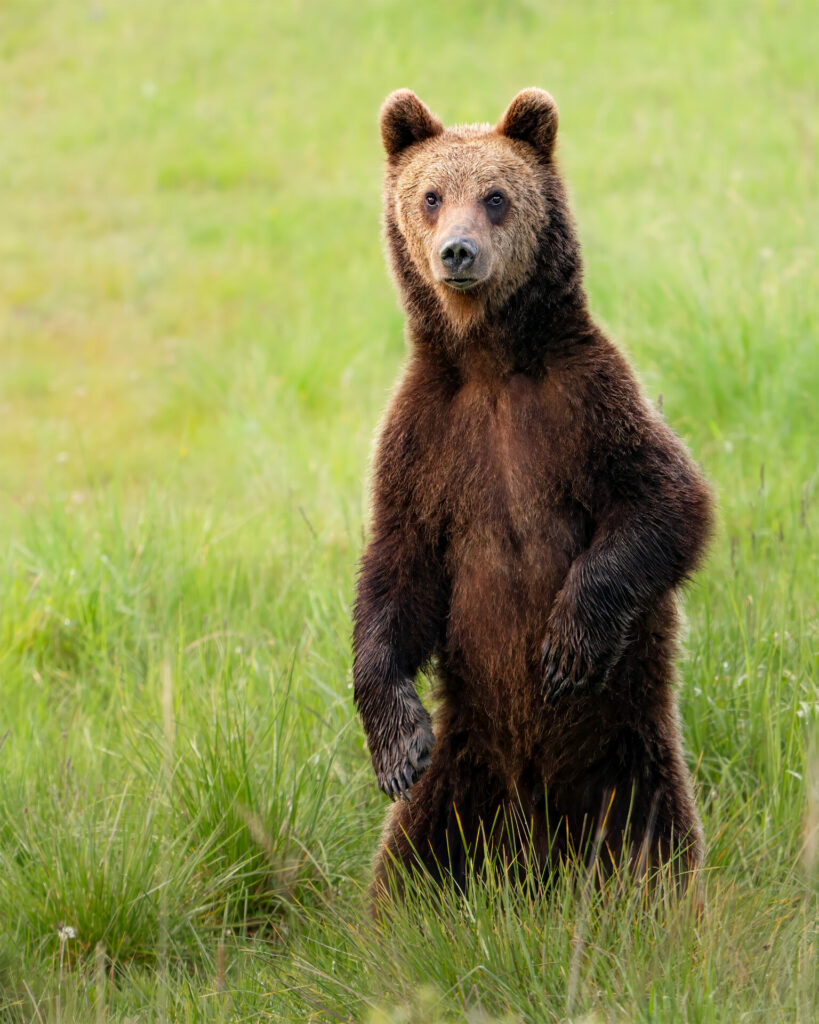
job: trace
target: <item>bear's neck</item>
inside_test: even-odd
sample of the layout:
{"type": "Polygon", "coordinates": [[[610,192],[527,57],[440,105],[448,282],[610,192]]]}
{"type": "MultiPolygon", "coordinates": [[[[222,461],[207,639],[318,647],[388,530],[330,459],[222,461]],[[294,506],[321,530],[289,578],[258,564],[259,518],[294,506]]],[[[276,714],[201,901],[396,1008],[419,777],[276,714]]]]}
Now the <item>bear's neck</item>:
{"type": "Polygon", "coordinates": [[[507,377],[517,373],[539,376],[553,358],[564,356],[572,348],[582,343],[595,331],[583,290],[579,286],[575,291],[558,297],[538,295],[519,296],[501,311],[475,316],[471,322],[454,322],[437,302],[436,315],[430,316],[428,311],[418,316],[416,306],[408,304],[408,334],[413,347],[431,356],[461,376],[469,376],[476,367],[497,377],[507,377]]]}
{"type": "Polygon", "coordinates": [[[552,358],[583,342],[595,331],[582,285],[582,263],[571,220],[559,210],[540,238],[532,272],[527,281],[510,296],[495,304],[474,299],[468,294],[455,296],[447,307],[434,290],[415,270],[395,224],[387,224],[387,238],[391,252],[393,269],[407,317],[409,339],[414,347],[463,377],[476,364],[504,377],[518,372],[539,376],[552,358]]]}
{"type": "Polygon", "coordinates": [[[539,376],[553,358],[564,356],[568,350],[584,342],[596,329],[591,319],[578,268],[577,278],[559,284],[535,274],[527,284],[497,308],[480,308],[470,316],[462,314],[453,316],[430,289],[415,295],[404,293],[404,303],[408,319],[408,337],[415,348],[426,353],[461,376],[469,376],[472,369],[478,366],[498,377],[507,377],[517,373],[539,376]]]}

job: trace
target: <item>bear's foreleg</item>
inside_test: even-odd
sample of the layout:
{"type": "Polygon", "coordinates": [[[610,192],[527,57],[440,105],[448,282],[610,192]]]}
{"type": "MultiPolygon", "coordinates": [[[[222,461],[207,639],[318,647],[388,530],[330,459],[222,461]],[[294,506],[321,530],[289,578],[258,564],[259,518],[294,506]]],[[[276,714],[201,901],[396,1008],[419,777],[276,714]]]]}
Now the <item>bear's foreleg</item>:
{"type": "Polygon", "coordinates": [[[382,527],[370,543],[361,562],[354,613],[354,697],[362,719],[379,786],[391,799],[404,798],[427,767],[435,740],[429,715],[418,697],[414,685],[414,675],[433,652],[446,615],[443,568],[439,554],[419,528],[406,525],[403,529],[382,527]]]}
{"type": "Polygon", "coordinates": [[[657,453],[644,452],[618,468],[622,479],[608,485],[611,492],[623,491],[629,497],[612,503],[601,517],[590,546],[576,558],[553,605],[542,652],[544,700],[553,704],[567,696],[596,689],[608,682],[608,675],[622,653],[635,620],[664,594],[682,582],[695,567],[711,527],[710,496],[704,481],[686,461],[670,467],[657,453]]]}

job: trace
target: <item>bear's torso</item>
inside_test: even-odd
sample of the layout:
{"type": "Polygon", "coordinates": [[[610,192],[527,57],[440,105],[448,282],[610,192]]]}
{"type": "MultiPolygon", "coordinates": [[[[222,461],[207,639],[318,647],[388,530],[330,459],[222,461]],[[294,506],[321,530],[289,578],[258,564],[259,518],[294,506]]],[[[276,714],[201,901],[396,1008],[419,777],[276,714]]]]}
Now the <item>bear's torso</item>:
{"type": "MultiPolygon", "coordinates": [[[[542,744],[555,713],[543,707],[540,685],[540,653],[552,604],[575,558],[590,545],[598,512],[592,464],[600,460],[600,431],[607,414],[605,400],[588,409],[600,377],[597,352],[585,352],[581,358],[558,360],[536,376],[523,373],[474,372],[453,383],[423,361],[411,362],[387,417],[383,450],[397,460],[391,473],[410,497],[410,515],[422,521],[430,537],[440,537],[449,591],[446,625],[437,654],[439,682],[472,717],[472,729],[484,727],[493,744],[524,752],[542,744]],[[589,430],[590,418],[596,421],[594,433],[589,430]],[[532,728],[540,720],[544,733],[532,728]]],[[[586,700],[574,704],[579,733],[563,720],[559,731],[567,744],[581,743],[588,730],[586,700]]],[[[622,424],[611,422],[612,445],[622,424]]],[[[599,698],[593,721],[600,722],[599,698]]]]}
{"type": "Polygon", "coordinates": [[[560,430],[559,395],[549,379],[537,380],[519,374],[494,387],[481,380],[466,382],[449,405],[446,450],[449,455],[442,505],[446,535],[446,567],[451,586],[446,655],[463,661],[469,675],[484,678],[520,677],[536,661],[551,604],[577,554],[589,543],[590,516],[569,488],[569,480],[562,468],[577,440],[560,430]]]}

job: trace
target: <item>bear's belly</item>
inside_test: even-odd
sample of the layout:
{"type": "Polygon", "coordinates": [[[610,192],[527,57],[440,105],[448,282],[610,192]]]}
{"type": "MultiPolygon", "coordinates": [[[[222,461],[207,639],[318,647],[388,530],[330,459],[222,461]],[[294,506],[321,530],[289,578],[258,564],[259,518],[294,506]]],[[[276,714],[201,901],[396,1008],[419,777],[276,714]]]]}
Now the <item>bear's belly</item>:
{"type": "Polygon", "coordinates": [[[475,381],[464,386],[453,406],[452,431],[444,450],[448,453],[441,504],[447,511],[447,572],[450,582],[450,607],[441,659],[455,697],[500,724],[504,721],[514,732],[515,722],[542,708],[539,680],[540,654],[552,605],[573,561],[589,542],[593,527],[588,511],[568,494],[566,432],[555,409],[543,400],[542,385],[516,374],[504,388],[490,390],[475,381]]]}
{"type": "Polygon", "coordinates": [[[481,529],[475,526],[452,542],[448,558],[451,592],[446,637],[446,656],[461,664],[467,675],[485,681],[496,680],[503,691],[505,686],[529,677],[538,663],[549,614],[555,597],[562,585],[579,546],[568,525],[555,520],[550,527],[518,533],[495,525],[481,529]]]}

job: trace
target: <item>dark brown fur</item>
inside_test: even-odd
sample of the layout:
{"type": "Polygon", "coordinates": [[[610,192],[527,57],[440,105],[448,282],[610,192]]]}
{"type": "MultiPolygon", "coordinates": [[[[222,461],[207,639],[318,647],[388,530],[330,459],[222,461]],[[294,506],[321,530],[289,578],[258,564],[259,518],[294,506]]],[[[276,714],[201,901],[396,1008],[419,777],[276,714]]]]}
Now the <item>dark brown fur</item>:
{"type": "MultiPolygon", "coordinates": [[[[677,627],[674,592],[698,564],[711,526],[710,492],[680,441],[644,398],[624,357],[592,321],[582,287],[579,247],[553,156],[558,114],[549,94],[529,89],[517,96],[496,128],[482,125],[446,129],[411,92],[393,93],[382,110],[382,133],[388,156],[384,194],[385,230],[391,265],[408,318],[411,357],[385,417],[375,455],[371,538],[362,559],[354,617],[355,696],[381,787],[398,801],[387,821],[376,870],[376,890],[384,888],[391,859],[466,881],[466,851],[501,818],[525,821],[544,869],[570,847],[581,853],[592,833],[603,829],[609,856],[648,851],[665,859],[677,851],[688,868],[702,860],[701,829],[683,756],[673,685],[677,627]],[[439,221],[447,212],[479,233],[491,273],[475,287],[463,293],[447,288],[436,268],[439,221]],[[415,674],[435,658],[440,700],[434,733],[413,686],[415,674]],[[502,223],[485,223],[482,192],[503,187],[509,203],[502,223]],[[433,217],[422,203],[432,186],[442,194],[441,212],[433,217]]],[[[504,842],[515,856],[513,830],[506,828],[504,842]]]]}

